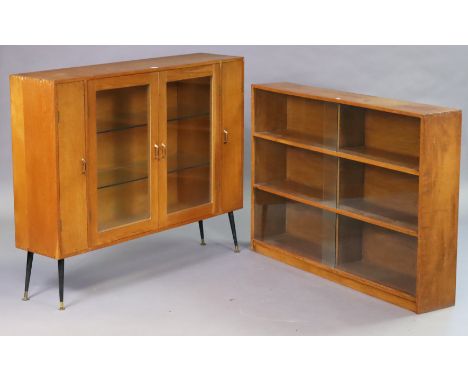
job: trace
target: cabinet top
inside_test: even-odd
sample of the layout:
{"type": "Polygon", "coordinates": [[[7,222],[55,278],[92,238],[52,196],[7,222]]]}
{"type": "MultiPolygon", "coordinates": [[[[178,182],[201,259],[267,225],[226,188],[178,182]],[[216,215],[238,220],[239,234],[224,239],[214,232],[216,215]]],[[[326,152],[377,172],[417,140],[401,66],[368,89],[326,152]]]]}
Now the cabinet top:
{"type": "Polygon", "coordinates": [[[204,53],[195,53],[182,55],[127,61],[93,65],[58,69],[26,73],[16,74],[16,76],[26,77],[49,81],[60,82],[67,82],[113,76],[152,72],[171,69],[188,67],[200,65],[217,63],[242,59],[242,57],[221,55],[204,53]]]}
{"type": "Polygon", "coordinates": [[[422,104],[407,101],[403,101],[378,97],[328,89],[309,86],[286,82],[279,83],[257,84],[252,85],[252,88],[262,90],[323,101],[377,110],[415,117],[422,117],[428,115],[453,112],[460,112],[460,110],[452,108],[422,104]]]}

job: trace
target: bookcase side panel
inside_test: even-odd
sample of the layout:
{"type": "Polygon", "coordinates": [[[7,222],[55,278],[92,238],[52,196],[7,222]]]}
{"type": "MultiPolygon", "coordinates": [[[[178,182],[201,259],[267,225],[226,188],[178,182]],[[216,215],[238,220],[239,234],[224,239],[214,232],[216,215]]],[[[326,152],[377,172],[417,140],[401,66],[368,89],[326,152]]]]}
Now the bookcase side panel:
{"type": "Polygon", "coordinates": [[[23,98],[22,79],[17,76],[10,76],[11,119],[12,139],[13,178],[14,195],[15,229],[15,240],[17,248],[28,249],[29,247],[27,207],[27,185],[26,162],[25,137],[23,106],[23,98]]]}
{"type": "MultiPolygon", "coordinates": [[[[30,78],[22,78],[22,94],[23,141],[20,149],[15,151],[15,155],[19,154],[25,158],[20,157],[18,166],[14,167],[16,179],[23,178],[18,186],[25,187],[25,190],[15,189],[15,197],[22,206],[22,210],[23,228],[27,233],[27,249],[33,252],[56,258],[59,254],[59,242],[58,238],[59,224],[57,161],[56,113],[55,104],[55,88],[52,82],[30,78]]],[[[14,125],[14,130],[19,127],[14,125]]]]}
{"type": "Polygon", "coordinates": [[[243,207],[243,187],[244,123],[244,64],[242,59],[237,61],[223,62],[221,65],[221,126],[224,139],[222,146],[222,168],[220,176],[221,178],[221,207],[223,212],[227,212],[239,209],[243,207]]]}
{"type": "Polygon", "coordinates": [[[421,128],[420,161],[418,235],[417,312],[421,313],[451,306],[455,303],[458,212],[459,176],[461,133],[461,111],[431,115],[423,119],[421,128]]]}

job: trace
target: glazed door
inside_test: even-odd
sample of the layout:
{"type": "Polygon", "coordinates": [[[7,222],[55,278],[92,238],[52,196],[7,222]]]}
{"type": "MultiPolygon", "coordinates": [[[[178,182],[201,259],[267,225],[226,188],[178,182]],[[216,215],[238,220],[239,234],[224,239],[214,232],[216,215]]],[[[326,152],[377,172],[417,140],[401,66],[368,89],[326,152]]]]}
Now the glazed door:
{"type": "Polygon", "coordinates": [[[169,71],[160,73],[160,106],[159,110],[160,142],[160,191],[159,195],[160,207],[160,226],[168,226],[190,221],[204,217],[215,212],[217,187],[216,180],[217,169],[216,158],[220,158],[217,150],[219,137],[218,128],[218,110],[219,100],[218,77],[219,69],[218,64],[194,68],[169,71]]]}
{"type": "Polygon", "coordinates": [[[88,161],[88,200],[90,215],[89,233],[93,246],[131,236],[143,232],[157,228],[157,176],[156,153],[154,146],[158,140],[157,118],[158,92],[157,86],[158,80],[157,74],[144,74],[93,80],[88,83],[88,161]]]}

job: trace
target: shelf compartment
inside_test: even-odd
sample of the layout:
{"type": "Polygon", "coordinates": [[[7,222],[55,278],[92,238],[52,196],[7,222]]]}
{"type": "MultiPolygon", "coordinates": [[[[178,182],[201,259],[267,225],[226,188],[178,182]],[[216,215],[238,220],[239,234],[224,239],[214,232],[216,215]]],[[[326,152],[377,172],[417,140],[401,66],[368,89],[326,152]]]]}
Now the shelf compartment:
{"type": "Polygon", "coordinates": [[[96,93],[96,125],[98,134],[113,131],[122,130],[146,126],[148,123],[148,85],[142,86],[135,86],[124,88],[101,90],[96,93]]]}
{"type": "Polygon", "coordinates": [[[200,77],[202,78],[197,78],[175,81],[167,83],[167,120],[170,121],[189,119],[194,116],[210,116],[211,112],[211,77],[200,77]]]}
{"type": "Polygon", "coordinates": [[[294,196],[307,199],[312,202],[329,207],[336,207],[337,165],[337,158],[261,139],[255,139],[255,168],[254,181],[256,186],[270,188],[294,196]]]}
{"type": "Polygon", "coordinates": [[[210,178],[210,165],[208,164],[198,166],[179,169],[175,169],[168,173],[168,192],[167,196],[168,200],[168,204],[167,209],[168,213],[174,213],[186,209],[209,203],[211,201],[210,178]]]}
{"type": "Polygon", "coordinates": [[[102,231],[145,220],[150,218],[149,153],[150,130],[149,119],[149,85],[144,85],[102,90],[96,91],[97,163],[97,216],[98,230],[102,231]]]}
{"type": "Polygon", "coordinates": [[[147,178],[119,184],[110,187],[106,187],[98,189],[98,203],[99,207],[98,214],[98,227],[99,231],[103,231],[125,225],[145,220],[150,218],[150,201],[148,180],[147,178]]]}
{"type": "Polygon", "coordinates": [[[333,267],[335,260],[335,237],[336,215],[332,213],[284,198],[259,190],[255,190],[255,215],[254,228],[255,235],[254,239],[279,248],[301,257],[323,263],[333,267]]]}
{"type": "Polygon", "coordinates": [[[360,161],[415,175],[419,175],[419,147],[420,119],[396,114],[343,105],[341,105],[340,113],[339,151],[346,155],[348,159],[356,159],[360,161]]]}
{"type": "Polygon", "coordinates": [[[415,296],[416,290],[416,270],[417,248],[417,239],[400,233],[388,230],[360,221],[343,216],[338,216],[338,242],[336,268],[357,276],[415,296]]]}
{"type": "Polygon", "coordinates": [[[418,184],[419,178],[415,176],[341,158],[339,162],[339,183],[338,210],[344,214],[360,215],[369,222],[377,221],[382,225],[416,237],[418,220],[418,184]]]}
{"type": "Polygon", "coordinates": [[[167,82],[167,213],[169,214],[203,205],[211,202],[212,154],[211,111],[211,76],[191,79],[167,82]]]}
{"type": "Polygon", "coordinates": [[[112,168],[100,169],[98,173],[98,189],[114,186],[130,182],[142,180],[148,178],[148,173],[147,162],[144,161],[112,168]]]}
{"type": "Polygon", "coordinates": [[[337,146],[338,124],[338,104],[314,100],[255,89],[255,133],[260,133],[267,134],[275,138],[336,151],[337,146]]]}

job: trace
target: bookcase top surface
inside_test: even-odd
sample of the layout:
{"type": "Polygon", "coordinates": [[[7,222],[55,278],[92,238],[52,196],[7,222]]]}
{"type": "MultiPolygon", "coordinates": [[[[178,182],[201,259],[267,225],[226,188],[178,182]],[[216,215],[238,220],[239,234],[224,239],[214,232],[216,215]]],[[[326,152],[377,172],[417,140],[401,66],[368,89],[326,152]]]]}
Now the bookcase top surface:
{"type": "Polygon", "coordinates": [[[256,84],[252,85],[253,89],[258,89],[317,100],[330,102],[388,112],[410,116],[421,117],[428,115],[453,112],[461,112],[458,109],[417,103],[378,97],[316,87],[286,82],[277,82],[279,83],[256,84]]]}
{"type": "Polygon", "coordinates": [[[151,72],[200,65],[244,59],[242,57],[202,53],[190,54],[126,61],[84,66],[25,73],[15,74],[18,76],[56,82],[66,82],[97,78],[151,72]]]}

